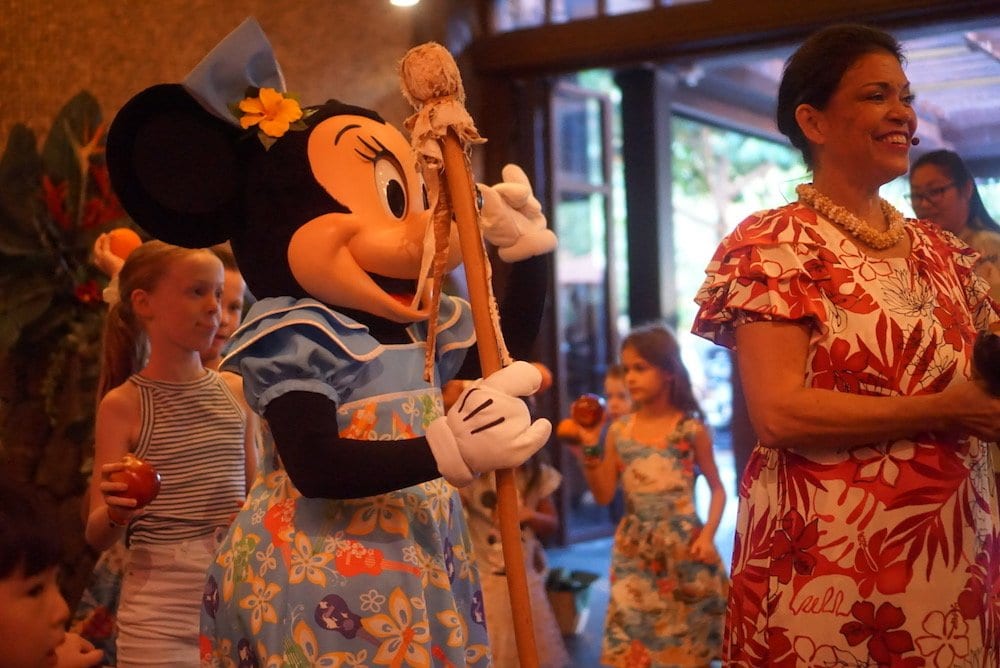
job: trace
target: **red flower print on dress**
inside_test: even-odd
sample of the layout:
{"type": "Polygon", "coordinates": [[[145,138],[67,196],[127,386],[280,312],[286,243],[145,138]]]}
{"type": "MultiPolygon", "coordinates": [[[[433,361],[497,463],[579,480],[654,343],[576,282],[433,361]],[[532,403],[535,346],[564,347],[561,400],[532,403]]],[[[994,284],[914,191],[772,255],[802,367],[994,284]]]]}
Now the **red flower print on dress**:
{"type": "Polygon", "coordinates": [[[852,605],[851,614],[857,621],[845,623],[841,628],[841,633],[847,640],[850,645],[855,646],[867,641],[867,648],[871,657],[881,665],[898,665],[903,653],[914,651],[913,639],[908,631],[898,629],[906,623],[906,617],[902,609],[887,602],[882,603],[876,611],[874,603],[867,601],[858,601],[852,605]]]}
{"type": "Polygon", "coordinates": [[[821,348],[817,350],[812,362],[813,378],[813,387],[852,393],[860,393],[859,384],[868,366],[868,355],[863,351],[852,352],[852,345],[844,339],[835,339],[829,349],[821,348]]]}
{"type": "Polygon", "coordinates": [[[853,271],[850,255],[840,256],[825,248],[813,249],[815,257],[803,263],[812,280],[823,292],[831,302],[840,308],[857,313],[871,313],[877,309],[874,299],[864,286],[857,281],[857,277],[853,271]]]}
{"type": "Polygon", "coordinates": [[[876,588],[880,594],[889,595],[904,592],[912,577],[912,567],[908,558],[900,558],[906,544],[885,545],[888,529],[880,529],[868,541],[861,535],[859,548],[855,555],[855,576],[861,596],[868,598],[876,588]]]}
{"type": "Polygon", "coordinates": [[[294,531],[295,502],[291,499],[285,499],[269,507],[263,519],[263,526],[269,532],[273,544],[278,548],[286,568],[290,567],[292,556],[291,544],[294,531]]]}
{"type": "Polygon", "coordinates": [[[968,637],[968,624],[962,617],[958,610],[954,609],[946,612],[932,611],[924,620],[922,626],[927,635],[917,637],[915,641],[918,649],[923,656],[932,658],[934,668],[949,668],[957,664],[958,660],[967,656],[970,649],[970,641],[968,637]]]}
{"type": "Polygon", "coordinates": [[[947,296],[941,296],[934,311],[935,317],[940,321],[943,331],[943,341],[957,350],[964,350],[967,344],[965,334],[976,329],[971,326],[965,310],[947,296]]]}
{"type": "Polygon", "coordinates": [[[799,511],[791,510],[780,521],[781,528],[773,536],[771,551],[772,572],[783,585],[791,581],[793,571],[800,575],[810,575],[816,564],[816,557],[809,553],[810,549],[816,546],[818,539],[818,518],[806,524],[799,511]]]}
{"type": "Polygon", "coordinates": [[[958,599],[959,610],[965,619],[984,619],[988,628],[984,630],[984,636],[996,638],[1000,633],[1000,536],[994,534],[986,540],[985,544],[978,554],[975,563],[966,568],[970,576],[958,599]]]}

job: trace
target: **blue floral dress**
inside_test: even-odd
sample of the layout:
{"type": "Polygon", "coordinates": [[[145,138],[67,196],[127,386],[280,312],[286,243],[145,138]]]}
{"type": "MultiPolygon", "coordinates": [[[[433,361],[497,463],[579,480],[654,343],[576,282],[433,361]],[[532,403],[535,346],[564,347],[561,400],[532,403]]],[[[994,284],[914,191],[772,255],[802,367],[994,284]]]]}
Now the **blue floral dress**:
{"type": "Polygon", "coordinates": [[[695,464],[693,442],[699,423],[694,417],[681,419],[673,432],[654,444],[633,439],[634,415],[628,415],[615,422],[609,432],[622,466],[621,481],[627,507],[615,533],[611,564],[611,583],[602,656],[605,665],[627,667],[706,666],[720,655],[728,586],[727,574],[720,559],[710,564],[691,559],[687,549],[703,525],[694,508],[695,464]]]}
{"type": "MultiPolygon", "coordinates": [[[[260,474],[209,571],[202,611],[202,663],[210,666],[488,666],[490,661],[480,586],[457,490],[441,478],[372,497],[341,500],[302,497],[284,472],[265,426],[260,474]]],[[[467,303],[443,297],[436,345],[438,353],[435,384],[423,381],[424,331],[420,326],[411,327],[412,345],[383,345],[368,334],[367,328],[315,301],[275,298],[258,301],[235,336],[224,366],[240,365],[250,406],[261,413],[267,401],[291,389],[321,392],[337,402],[341,435],[352,439],[395,440],[423,435],[425,426],[443,412],[438,382],[454,375],[474,338],[467,303]]]]}

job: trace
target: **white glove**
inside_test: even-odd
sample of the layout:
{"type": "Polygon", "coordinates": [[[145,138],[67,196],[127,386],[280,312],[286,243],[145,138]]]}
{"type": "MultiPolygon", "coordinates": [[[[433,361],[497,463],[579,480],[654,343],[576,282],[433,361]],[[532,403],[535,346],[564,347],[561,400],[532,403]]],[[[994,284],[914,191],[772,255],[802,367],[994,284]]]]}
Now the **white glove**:
{"type": "Polygon", "coordinates": [[[483,379],[477,380],[464,390],[447,414],[429,424],[426,431],[427,440],[443,477],[457,487],[467,485],[479,474],[501,468],[512,468],[522,463],[546,443],[551,433],[551,423],[543,418],[532,422],[527,406],[520,397],[532,394],[541,384],[541,375],[537,368],[527,362],[517,361],[483,379]]]}
{"type": "Polygon", "coordinates": [[[478,183],[483,201],[480,224],[485,239],[499,248],[499,256],[506,262],[515,262],[555,250],[557,243],[556,235],[548,228],[538,200],[534,197],[530,182],[522,169],[515,164],[507,164],[502,171],[503,182],[491,187],[478,183]]]}

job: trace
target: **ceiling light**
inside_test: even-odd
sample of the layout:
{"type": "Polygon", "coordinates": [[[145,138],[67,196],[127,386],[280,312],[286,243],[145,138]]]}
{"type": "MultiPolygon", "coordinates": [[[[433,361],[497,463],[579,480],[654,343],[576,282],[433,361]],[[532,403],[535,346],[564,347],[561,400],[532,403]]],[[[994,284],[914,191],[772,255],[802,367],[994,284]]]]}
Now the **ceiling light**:
{"type": "Polygon", "coordinates": [[[405,7],[413,6],[418,4],[419,0],[390,0],[391,4],[396,6],[405,7]]]}

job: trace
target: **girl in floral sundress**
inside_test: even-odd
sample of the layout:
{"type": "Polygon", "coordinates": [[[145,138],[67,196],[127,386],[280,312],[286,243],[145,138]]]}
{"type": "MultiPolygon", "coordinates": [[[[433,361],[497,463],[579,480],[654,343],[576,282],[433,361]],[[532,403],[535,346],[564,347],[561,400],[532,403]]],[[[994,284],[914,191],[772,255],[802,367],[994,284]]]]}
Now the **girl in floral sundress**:
{"type": "Polygon", "coordinates": [[[608,504],[621,481],[627,509],[616,530],[611,563],[611,587],[601,662],[611,666],[708,666],[720,653],[728,579],[713,542],[727,500],[712,452],[712,441],[693,393],[676,338],[664,326],[652,325],[633,330],[622,344],[621,359],[635,410],[613,423],[602,443],[583,448],[583,468],[596,501],[608,504]],[[712,493],[707,521],[703,524],[695,511],[693,493],[696,470],[703,474],[712,493]]]}

